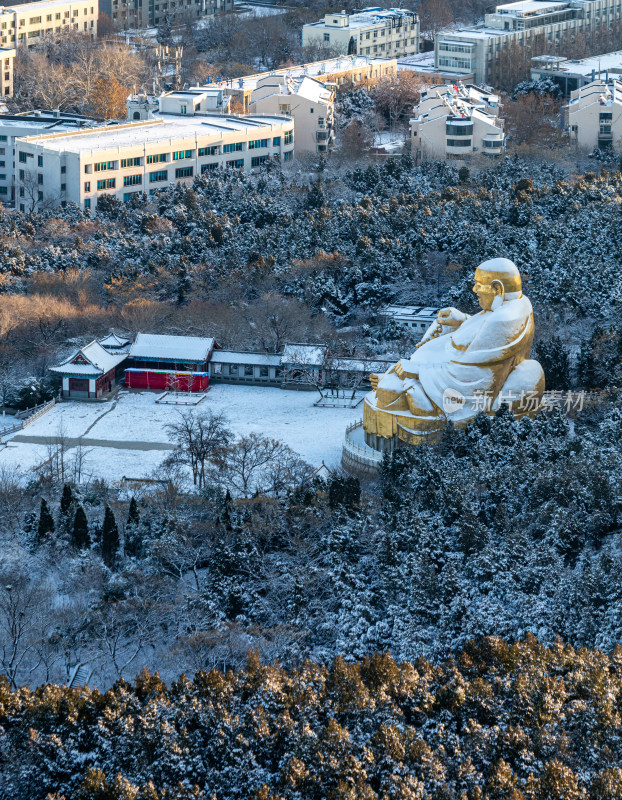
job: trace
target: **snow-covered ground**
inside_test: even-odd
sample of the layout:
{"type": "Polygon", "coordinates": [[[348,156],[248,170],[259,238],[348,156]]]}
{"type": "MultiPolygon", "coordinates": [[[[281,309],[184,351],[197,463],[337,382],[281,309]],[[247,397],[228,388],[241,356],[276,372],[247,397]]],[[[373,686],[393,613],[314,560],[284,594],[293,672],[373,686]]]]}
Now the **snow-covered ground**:
{"type": "MultiPolygon", "coordinates": [[[[135,449],[142,445],[165,445],[171,441],[165,426],[177,419],[182,412],[188,412],[188,407],[156,404],[157,392],[122,391],[114,402],[98,404],[73,401],[60,403],[18,434],[18,440],[12,437],[5,448],[0,451],[0,469],[13,467],[26,472],[43,462],[49,455],[47,441],[62,436],[71,439],[85,438],[85,474],[115,482],[122,477],[148,477],[169,453],[166,449],[135,449]],[[20,437],[27,437],[30,441],[19,441],[20,437]]],[[[312,404],[319,398],[316,392],[290,391],[273,388],[219,384],[212,387],[203,402],[193,410],[199,415],[209,410],[225,413],[230,428],[238,435],[256,432],[284,442],[315,467],[323,461],[330,467],[340,462],[342,442],[346,426],[362,416],[362,409],[317,408],[312,404]]]]}

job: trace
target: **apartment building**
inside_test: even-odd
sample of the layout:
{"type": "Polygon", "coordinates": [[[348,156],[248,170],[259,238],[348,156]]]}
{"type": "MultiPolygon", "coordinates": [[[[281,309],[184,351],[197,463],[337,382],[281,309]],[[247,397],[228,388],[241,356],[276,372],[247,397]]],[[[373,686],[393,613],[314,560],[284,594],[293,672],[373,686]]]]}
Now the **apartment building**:
{"type": "Polygon", "coordinates": [[[532,59],[533,65],[531,72],[531,80],[549,79],[557,83],[566,98],[574,91],[597,80],[604,80],[607,84],[610,78],[618,80],[622,73],[622,50],[575,60],[549,55],[543,55],[532,59]]]}
{"type": "Polygon", "coordinates": [[[410,121],[411,149],[413,156],[418,162],[433,159],[467,159],[477,152],[489,158],[503,154],[505,139],[502,120],[499,116],[500,109],[499,96],[471,85],[448,85],[434,86],[422,93],[420,103],[414,108],[414,116],[410,121]]]}
{"type": "Polygon", "coordinates": [[[12,97],[14,92],[14,61],[17,51],[13,48],[0,48],[0,97],[12,97]]]}
{"type": "Polygon", "coordinates": [[[97,34],[97,24],[99,13],[98,0],[77,0],[70,2],[63,0],[41,0],[37,2],[28,3],[0,8],[0,46],[4,48],[14,48],[22,46],[31,47],[40,42],[46,37],[51,38],[59,34],[70,31],[76,31],[95,38],[97,34]]]}
{"type": "Polygon", "coordinates": [[[604,149],[612,149],[622,152],[622,82],[614,80],[608,82],[597,80],[582,87],[571,94],[570,102],[566,109],[568,125],[571,141],[575,142],[579,149],[587,151],[597,148],[604,149]]]}
{"type": "Polygon", "coordinates": [[[313,23],[305,24],[302,29],[302,46],[320,45],[339,49],[341,53],[391,58],[412,55],[419,52],[419,18],[416,12],[403,9],[382,9],[378,7],[351,14],[341,13],[326,14],[323,20],[313,23]]]}
{"type": "Polygon", "coordinates": [[[230,12],[234,10],[234,0],[100,0],[100,12],[110,18],[116,31],[131,28],[147,28],[162,25],[166,23],[173,26],[190,22],[199,18],[212,16],[219,13],[230,12]]]}
{"type": "Polygon", "coordinates": [[[382,79],[396,74],[398,70],[396,58],[389,59],[375,58],[367,56],[348,55],[328,59],[227,80],[213,84],[217,86],[222,85],[226,93],[231,95],[234,101],[244,113],[248,113],[252,95],[260,81],[268,76],[273,77],[283,76],[287,79],[313,78],[325,85],[332,84],[337,88],[354,85],[370,86],[382,79]]]}
{"type": "Polygon", "coordinates": [[[494,12],[485,14],[484,23],[457,30],[450,29],[439,32],[435,38],[435,66],[441,69],[448,69],[461,74],[474,74],[476,83],[485,83],[490,80],[503,50],[513,44],[522,47],[539,36],[544,51],[560,43],[564,36],[588,35],[591,31],[610,28],[622,22],[622,0],[521,0],[517,2],[497,6],[494,12]]]}
{"type": "Polygon", "coordinates": [[[237,117],[218,115],[156,119],[109,126],[93,130],[19,138],[15,143],[17,154],[15,170],[16,206],[25,211],[61,205],[71,202],[87,209],[95,208],[101,196],[108,195],[129,202],[136,193],[155,192],[177,182],[191,183],[194,178],[220,168],[253,170],[271,158],[286,162],[294,158],[294,120],[280,116],[237,117]]]}
{"type": "Polygon", "coordinates": [[[95,127],[100,124],[81,116],[58,111],[30,111],[14,115],[6,114],[0,114],[0,201],[4,204],[13,204],[15,199],[15,187],[14,183],[16,162],[15,149],[15,138],[49,133],[66,132],[95,127]]]}
{"type": "Polygon", "coordinates": [[[334,107],[335,89],[334,85],[327,86],[319,81],[309,77],[295,78],[287,78],[283,75],[269,75],[260,79],[251,96],[250,113],[289,115],[295,122],[296,138],[295,149],[296,155],[307,154],[327,154],[332,150],[334,141],[334,107]]]}

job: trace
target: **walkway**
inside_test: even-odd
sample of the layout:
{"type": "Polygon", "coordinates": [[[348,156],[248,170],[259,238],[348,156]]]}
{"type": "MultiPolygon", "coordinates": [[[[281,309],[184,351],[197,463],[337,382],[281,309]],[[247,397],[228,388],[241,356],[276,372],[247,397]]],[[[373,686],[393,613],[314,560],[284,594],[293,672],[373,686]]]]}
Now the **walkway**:
{"type": "Polygon", "coordinates": [[[126,441],[122,440],[116,441],[100,439],[80,437],[64,437],[61,439],[56,436],[40,436],[21,434],[17,434],[9,441],[46,445],[63,443],[68,448],[81,447],[106,447],[116,449],[121,449],[143,451],[150,451],[155,450],[168,451],[176,449],[176,445],[171,443],[160,443],[136,441],[126,441]]]}

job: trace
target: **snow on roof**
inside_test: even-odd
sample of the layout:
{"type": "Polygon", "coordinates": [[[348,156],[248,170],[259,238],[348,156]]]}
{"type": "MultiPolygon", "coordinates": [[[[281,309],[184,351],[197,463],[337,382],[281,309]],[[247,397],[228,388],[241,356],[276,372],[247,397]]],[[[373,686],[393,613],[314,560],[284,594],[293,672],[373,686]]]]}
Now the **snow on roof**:
{"type": "Polygon", "coordinates": [[[383,316],[422,318],[436,318],[439,309],[435,307],[409,306],[404,306],[390,305],[381,310],[379,313],[383,316]]]}
{"type": "Polygon", "coordinates": [[[256,132],[258,136],[272,130],[273,126],[287,122],[293,124],[291,118],[274,115],[258,115],[239,117],[215,114],[185,117],[182,116],[136,122],[62,134],[43,135],[27,140],[41,145],[46,148],[64,152],[101,154],[107,150],[118,150],[125,147],[157,145],[158,144],[171,146],[171,142],[176,140],[181,143],[185,139],[194,142],[208,138],[218,140],[230,134],[256,132]]]}
{"type": "Polygon", "coordinates": [[[281,365],[321,366],[324,363],[328,349],[327,345],[319,344],[311,344],[289,343],[285,345],[280,361],[281,365]]]}
{"type": "Polygon", "coordinates": [[[123,338],[123,339],[116,335],[113,330],[108,335],[98,340],[99,344],[106,349],[117,349],[121,348],[126,347],[130,344],[130,340],[123,338]]]}
{"type": "Polygon", "coordinates": [[[549,11],[554,11],[566,7],[570,4],[562,0],[549,2],[542,0],[519,0],[518,2],[514,2],[497,6],[496,13],[509,13],[514,12],[520,14],[524,14],[545,13],[549,11]]]}
{"type": "Polygon", "coordinates": [[[371,25],[379,25],[386,24],[386,21],[413,17],[417,16],[415,11],[406,9],[392,8],[383,10],[377,7],[365,9],[357,13],[349,14],[326,14],[322,20],[307,25],[311,27],[324,27],[328,20],[347,17],[347,27],[354,28],[367,27],[371,25]]]}
{"type": "Polygon", "coordinates": [[[165,361],[194,362],[204,362],[214,347],[214,339],[201,337],[148,334],[139,333],[130,351],[130,358],[158,359],[165,361]]]}
{"type": "Polygon", "coordinates": [[[51,367],[50,371],[65,374],[88,375],[98,376],[107,373],[128,357],[126,353],[110,353],[101,346],[99,342],[93,340],[91,343],[76,351],[64,362],[56,367],[51,367]],[[88,363],[80,363],[76,364],[72,363],[78,356],[82,356],[88,363]]]}
{"type": "Polygon", "coordinates": [[[270,366],[279,366],[281,362],[281,354],[271,354],[251,352],[216,350],[211,354],[210,363],[232,364],[270,366]]]}
{"type": "MultiPolygon", "coordinates": [[[[622,50],[577,60],[574,60],[549,56],[549,62],[552,66],[551,72],[561,72],[581,75],[588,78],[593,72],[595,77],[602,76],[608,72],[615,74],[622,72],[622,50]]],[[[531,69],[541,72],[543,68],[535,66],[531,69]]],[[[538,63],[544,62],[545,56],[541,56],[538,63]]],[[[548,67],[544,71],[549,71],[548,67]]]]}

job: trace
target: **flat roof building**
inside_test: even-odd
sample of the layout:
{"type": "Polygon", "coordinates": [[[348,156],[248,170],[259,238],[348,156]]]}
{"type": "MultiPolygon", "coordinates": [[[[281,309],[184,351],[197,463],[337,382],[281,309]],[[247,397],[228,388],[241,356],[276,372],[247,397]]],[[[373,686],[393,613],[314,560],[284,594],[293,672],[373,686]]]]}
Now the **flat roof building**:
{"type": "Polygon", "coordinates": [[[146,192],[153,193],[175,182],[191,183],[194,178],[220,168],[254,169],[269,159],[285,162],[294,158],[294,120],[284,116],[255,116],[241,117],[216,115],[170,117],[108,126],[99,129],[19,138],[15,141],[16,157],[15,173],[16,205],[25,212],[72,202],[83,208],[95,208],[99,199],[106,194],[128,202],[137,193],[146,192]]]}
{"type": "Polygon", "coordinates": [[[45,39],[52,39],[68,32],[78,32],[96,39],[99,13],[99,0],[40,0],[36,2],[8,6],[0,8],[0,46],[4,48],[32,47],[45,39]]]}
{"type": "Polygon", "coordinates": [[[565,96],[569,96],[573,92],[582,87],[597,80],[603,80],[607,83],[611,79],[619,79],[622,74],[622,50],[575,60],[551,55],[543,55],[532,59],[531,80],[549,79],[557,83],[565,96]]]}
{"type": "Polygon", "coordinates": [[[419,53],[419,17],[415,11],[395,8],[382,10],[379,6],[351,14],[341,13],[326,14],[323,20],[303,25],[302,40],[303,46],[320,45],[339,49],[341,53],[392,58],[419,53]]]}
{"type": "Polygon", "coordinates": [[[483,23],[459,29],[449,29],[441,31],[435,36],[435,66],[441,69],[448,69],[465,75],[474,74],[476,83],[494,82],[502,77],[499,73],[499,65],[502,52],[513,43],[521,48],[531,43],[545,50],[559,44],[563,35],[573,39],[578,34],[607,30],[622,23],[622,6],[618,0],[561,0],[557,2],[546,2],[542,0],[524,0],[497,6],[494,12],[485,14],[483,23]]]}
{"type": "Polygon", "coordinates": [[[622,82],[613,80],[607,83],[601,79],[584,86],[572,93],[570,102],[566,109],[570,137],[581,150],[610,149],[622,152],[622,82]]]}

